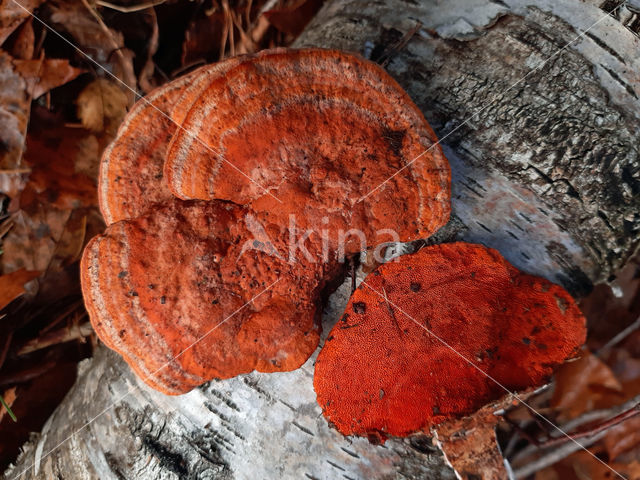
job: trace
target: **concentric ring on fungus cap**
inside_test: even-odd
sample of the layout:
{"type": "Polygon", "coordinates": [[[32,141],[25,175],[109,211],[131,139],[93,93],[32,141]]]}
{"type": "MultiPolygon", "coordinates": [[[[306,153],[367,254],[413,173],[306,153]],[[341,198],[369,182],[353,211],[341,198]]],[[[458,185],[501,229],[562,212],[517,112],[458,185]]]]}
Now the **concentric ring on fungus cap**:
{"type": "Polygon", "coordinates": [[[116,137],[104,151],[100,165],[98,192],[100,208],[107,225],[125,219],[134,218],[146,212],[151,205],[169,200],[174,197],[163,178],[163,170],[168,146],[172,137],[181,124],[185,114],[192,102],[185,95],[197,95],[197,89],[236,64],[240,57],[236,57],[211,65],[207,65],[162,86],[154,90],[134,105],[119,128],[116,137]]]}
{"type": "Polygon", "coordinates": [[[154,388],[168,394],[184,393],[212,378],[228,378],[255,370],[265,372],[294,370],[305,362],[318,345],[320,329],[318,318],[321,311],[321,291],[336,274],[337,264],[310,263],[303,260],[292,265],[276,256],[254,250],[244,251],[244,244],[253,237],[244,224],[249,209],[225,202],[186,202],[175,199],[135,219],[120,221],[108,227],[104,234],[91,239],[84,252],[81,263],[81,277],[84,300],[96,333],[107,346],[120,353],[139,376],[154,388]]]}
{"type": "Polygon", "coordinates": [[[176,132],[170,145],[165,166],[165,176],[173,193],[181,199],[221,199],[251,205],[255,212],[269,212],[274,223],[287,223],[289,214],[296,213],[300,227],[319,228],[326,217],[329,231],[358,229],[364,232],[369,246],[380,242],[374,236],[382,229],[394,230],[403,242],[429,236],[447,222],[450,209],[450,170],[435,135],[420,111],[397,83],[379,66],[352,54],[322,49],[275,49],[244,57],[224,75],[215,77],[204,90],[200,89],[184,119],[182,130],[176,132]],[[366,196],[386,180],[382,188],[366,196]],[[416,156],[421,158],[404,169],[416,156]]]}

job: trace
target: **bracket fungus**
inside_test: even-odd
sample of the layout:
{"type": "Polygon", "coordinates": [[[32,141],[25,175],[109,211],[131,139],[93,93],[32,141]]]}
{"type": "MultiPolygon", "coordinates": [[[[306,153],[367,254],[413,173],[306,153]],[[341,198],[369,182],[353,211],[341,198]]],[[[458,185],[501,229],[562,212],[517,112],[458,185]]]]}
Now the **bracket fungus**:
{"type": "Polygon", "coordinates": [[[321,291],[335,272],[326,271],[326,264],[300,262],[292,264],[261,251],[253,250],[243,252],[242,247],[250,234],[242,218],[250,213],[245,208],[222,202],[183,202],[176,199],[138,218],[115,223],[88,244],[82,259],[82,283],[85,303],[95,330],[106,345],[120,353],[142,379],[155,388],[168,394],[183,393],[213,378],[227,378],[254,370],[265,372],[291,370],[300,366],[317,347],[319,338],[318,309],[321,291]]]}
{"type": "MultiPolygon", "coordinates": [[[[275,49],[206,66],[157,89],[132,109],[102,159],[99,180],[100,206],[109,228],[89,243],[83,255],[81,277],[84,297],[93,327],[106,345],[121,353],[134,370],[152,387],[169,394],[180,394],[212,378],[225,378],[256,370],[266,372],[296,369],[312,354],[319,342],[318,314],[324,290],[332,288],[344,275],[339,261],[337,232],[362,231],[368,249],[384,241],[376,237],[378,230],[398,232],[395,240],[408,241],[430,235],[447,222],[450,209],[450,169],[431,128],[402,88],[379,66],[351,54],[321,49],[275,49]],[[298,229],[328,232],[329,245],[318,236],[301,237],[307,256],[283,258],[291,244],[290,214],[298,214],[298,229]]],[[[358,253],[363,246],[360,239],[346,239],[345,255],[358,253]]]]}
{"type": "MultiPolygon", "coordinates": [[[[429,236],[446,223],[450,209],[450,170],[436,137],[421,112],[397,83],[378,65],[351,54],[332,50],[312,49],[273,49],[242,57],[222,75],[200,78],[197,86],[180,100],[184,109],[182,126],[171,139],[165,163],[165,173],[170,189],[178,198],[208,200],[219,199],[251,205],[254,211],[268,213],[270,222],[287,224],[289,214],[299,214],[300,228],[323,228],[333,232],[357,229],[363,232],[367,245],[376,245],[376,232],[385,229],[397,232],[397,240],[408,241],[429,236]],[[191,107],[185,108],[193,96],[191,107]]],[[[345,253],[354,253],[362,248],[359,242],[348,239],[345,253]]]]}
{"type": "Polygon", "coordinates": [[[500,385],[509,390],[520,390],[543,383],[558,365],[575,355],[585,339],[585,320],[572,298],[564,289],[541,278],[522,273],[503,259],[497,251],[475,244],[453,243],[427,247],[381,266],[366,278],[350,299],[343,316],[332,329],[317,359],[314,380],[317,398],[325,416],[342,434],[367,436],[384,441],[387,435],[400,436],[429,431],[431,427],[449,419],[469,414],[506,393],[500,385]]]}
{"type": "Polygon", "coordinates": [[[136,103],[119,128],[115,140],[105,149],[100,163],[99,186],[98,192],[101,211],[107,225],[125,219],[134,218],[146,212],[151,206],[174,198],[163,178],[163,172],[168,144],[184,118],[187,108],[192,102],[190,94],[204,81],[223,74],[237,62],[238,58],[232,58],[225,61],[203,67],[153,90],[142,100],[136,103]]]}

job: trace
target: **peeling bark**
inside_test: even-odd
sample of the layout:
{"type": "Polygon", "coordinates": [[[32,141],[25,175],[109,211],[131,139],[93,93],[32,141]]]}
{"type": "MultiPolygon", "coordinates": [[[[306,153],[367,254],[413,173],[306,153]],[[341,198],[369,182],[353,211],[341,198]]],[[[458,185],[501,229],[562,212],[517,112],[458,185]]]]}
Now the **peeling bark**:
{"type": "MultiPolygon", "coordinates": [[[[519,0],[380,1],[338,0],[328,3],[296,43],[357,51],[370,58],[385,60],[388,69],[421,108],[440,137],[453,169],[453,220],[447,229],[447,236],[486,244],[497,249],[517,267],[560,283],[578,295],[586,293],[594,282],[610,279],[637,247],[640,222],[640,156],[638,149],[640,122],[640,22],[637,1],[519,0]],[[545,66],[530,72],[551,56],[545,66]],[[577,41],[577,35],[588,28],[588,32],[577,41]]],[[[95,358],[83,364],[79,381],[39,435],[30,442],[7,478],[161,478],[289,478],[294,479],[373,478],[452,479],[455,475],[426,437],[389,441],[383,446],[370,445],[366,439],[344,438],[326,424],[315,401],[312,385],[313,358],[297,371],[270,375],[256,374],[210,383],[182,397],[166,397],[140,384],[116,355],[100,348],[95,358]],[[94,418],[92,422],[66,441],[66,437],[94,418]],[[46,453],[64,441],[52,454],[46,453]]],[[[332,298],[325,312],[325,332],[340,315],[350,288],[345,284],[332,298]]]]}

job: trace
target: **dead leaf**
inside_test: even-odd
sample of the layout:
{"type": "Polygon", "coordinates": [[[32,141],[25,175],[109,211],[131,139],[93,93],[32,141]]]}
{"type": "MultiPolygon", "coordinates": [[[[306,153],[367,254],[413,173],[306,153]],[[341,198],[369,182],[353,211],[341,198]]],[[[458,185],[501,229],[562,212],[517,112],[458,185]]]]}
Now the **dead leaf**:
{"type": "Polygon", "coordinates": [[[574,361],[566,363],[559,368],[555,376],[555,387],[551,403],[552,407],[558,410],[558,419],[563,420],[571,419],[591,410],[611,407],[619,403],[623,397],[622,387],[611,369],[597,357],[584,349],[582,357],[574,361]]]}
{"type": "Polygon", "coordinates": [[[25,161],[32,169],[28,183],[20,200],[23,209],[36,201],[43,203],[49,203],[61,209],[70,209],[97,205],[96,182],[101,152],[107,139],[99,139],[93,134],[82,129],[62,126],[56,126],[49,128],[32,129],[28,135],[25,161]]]}
{"type": "Polygon", "coordinates": [[[198,16],[191,21],[184,35],[184,40],[182,46],[181,64],[184,66],[200,62],[210,62],[218,59],[221,48],[222,39],[225,35],[228,20],[221,10],[207,15],[198,16]]]}
{"type": "Polygon", "coordinates": [[[0,257],[0,263],[3,271],[12,271],[22,268],[33,270],[45,271],[48,267],[56,248],[57,243],[63,232],[71,211],[66,209],[59,209],[53,206],[36,204],[30,212],[20,210],[12,217],[14,222],[13,227],[3,240],[3,253],[0,257]]]}
{"type": "Polygon", "coordinates": [[[68,60],[64,59],[21,60],[17,59],[13,61],[15,70],[26,80],[28,91],[34,100],[52,89],[65,84],[74,79],[86,71],[71,66],[68,60]]]}
{"type": "Polygon", "coordinates": [[[35,35],[33,27],[33,18],[29,17],[19,28],[16,33],[10,52],[13,57],[17,59],[29,60],[33,58],[35,43],[35,35]]]}
{"type": "Polygon", "coordinates": [[[81,120],[84,127],[93,131],[98,132],[116,130],[127,112],[128,98],[118,85],[104,78],[98,78],[88,85],[80,94],[76,102],[78,112],[78,116],[81,120]]]}
{"type": "Polygon", "coordinates": [[[617,463],[609,463],[610,469],[595,459],[589,452],[580,450],[552,466],[538,472],[535,477],[535,480],[602,480],[619,478],[611,469],[618,473],[628,480],[640,480],[640,463],[636,461],[627,464],[617,463]]]}
{"type": "Polygon", "coordinates": [[[87,227],[87,217],[84,211],[78,210],[74,210],[66,224],[63,233],[58,242],[50,265],[50,269],[55,270],[60,270],[65,266],[79,260],[85,243],[87,227]]]}
{"type": "Polygon", "coordinates": [[[24,20],[30,16],[30,12],[32,12],[42,4],[45,0],[20,0],[20,4],[17,4],[11,0],[2,0],[0,3],[0,11],[3,13],[0,16],[0,45],[2,45],[9,36],[24,20]]]}
{"type": "Polygon", "coordinates": [[[12,59],[7,53],[0,51],[0,124],[2,128],[0,132],[0,169],[14,169],[20,165],[24,144],[26,127],[29,116],[30,102],[26,90],[26,81],[14,70],[12,59]]]}
{"type": "Polygon", "coordinates": [[[297,0],[283,7],[266,11],[264,14],[271,24],[281,31],[294,37],[298,36],[320,8],[323,4],[323,0],[297,0]]]}
{"type": "Polygon", "coordinates": [[[20,269],[11,273],[0,276],[0,310],[7,306],[12,301],[25,293],[24,284],[32,280],[40,275],[41,271],[29,271],[24,269],[20,269]]]}
{"type": "Polygon", "coordinates": [[[126,47],[123,34],[105,25],[99,13],[89,3],[75,0],[49,0],[46,5],[49,20],[55,27],[68,33],[72,36],[75,44],[99,64],[103,66],[131,89],[127,91],[128,101],[132,104],[135,99],[136,79],[133,64],[134,53],[126,47]]]}
{"type": "MultiPolygon", "coordinates": [[[[501,418],[496,412],[509,408],[519,403],[512,394],[508,394],[498,401],[492,402],[466,417],[448,420],[433,428],[434,435],[447,460],[452,466],[460,478],[467,480],[475,479],[492,480],[502,480],[508,477],[503,458],[497,442],[495,428],[501,418]]],[[[518,393],[518,397],[524,401],[531,395],[533,389],[518,393]]]]}
{"type": "Polygon", "coordinates": [[[640,445],[640,417],[634,417],[612,428],[604,439],[603,444],[608,453],[609,459],[614,460],[621,454],[640,445]]]}

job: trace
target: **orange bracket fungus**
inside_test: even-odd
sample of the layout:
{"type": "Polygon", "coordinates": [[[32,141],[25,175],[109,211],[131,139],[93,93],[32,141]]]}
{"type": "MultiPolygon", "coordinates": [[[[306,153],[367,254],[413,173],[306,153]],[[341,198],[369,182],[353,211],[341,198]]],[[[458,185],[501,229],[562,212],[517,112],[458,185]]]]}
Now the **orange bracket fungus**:
{"type": "Polygon", "coordinates": [[[585,320],[571,297],[564,289],[541,278],[522,273],[507,262],[495,250],[474,244],[453,243],[427,247],[381,266],[366,278],[350,299],[343,316],[332,329],[316,362],[314,382],[317,398],[325,416],[342,434],[368,436],[382,441],[387,435],[404,436],[418,432],[428,432],[430,428],[448,419],[464,416],[505,394],[507,390],[520,390],[543,383],[558,365],[574,355],[585,339],[585,320]]]}
{"type": "MultiPolygon", "coordinates": [[[[165,174],[170,189],[179,199],[220,199],[251,206],[255,212],[268,212],[270,221],[281,225],[288,223],[288,214],[298,214],[301,228],[325,228],[331,231],[360,229],[369,245],[381,242],[374,233],[387,228],[398,233],[398,240],[409,241],[431,235],[448,220],[450,208],[450,170],[436,137],[420,111],[397,83],[378,65],[348,53],[319,49],[275,49],[240,58],[225,74],[201,78],[190,94],[182,97],[184,121],[171,140],[165,163],[165,174]]],[[[351,240],[346,247],[347,254],[359,251],[362,247],[351,240]]]]}
{"type": "Polygon", "coordinates": [[[320,49],[276,49],[234,58],[201,68],[152,92],[132,109],[102,159],[99,180],[99,202],[108,227],[105,234],[92,240],[84,251],[81,276],[84,298],[95,330],[104,343],[119,353],[150,386],[169,394],[183,393],[212,378],[226,378],[255,370],[266,372],[296,369],[311,355],[319,341],[318,313],[323,291],[331,289],[343,274],[336,253],[342,241],[346,255],[392,240],[408,241],[430,235],[447,222],[450,209],[450,169],[431,128],[401,87],[380,67],[352,54],[320,49]],[[286,258],[291,248],[291,214],[297,215],[295,229],[324,233],[294,241],[311,255],[286,258]],[[363,233],[356,240],[339,236],[355,229],[363,233]],[[395,231],[394,238],[376,238],[379,232],[395,231]]]}
{"type": "Polygon", "coordinates": [[[183,202],[176,199],[137,219],[117,222],[88,244],[82,260],[82,283],[85,303],[95,330],[106,345],[120,353],[142,379],[155,388],[169,394],[183,393],[213,378],[226,378],[256,370],[266,372],[289,370],[299,367],[316,348],[319,341],[318,308],[321,290],[326,284],[324,279],[336,274],[324,270],[325,264],[290,263],[258,250],[242,251],[245,239],[250,237],[243,218],[248,213],[245,208],[222,202],[183,202]]]}
{"type": "Polygon", "coordinates": [[[101,210],[107,226],[122,219],[134,218],[146,212],[150,206],[174,198],[163,178],[163,171],[168,144],[184,117],[186,105],[190,106],[191,102],[189,94],[202,82],[223,74],[238,61],[235,57],[216,64],[203,67],[156,89],[136,104],[126,117],[119,129],[116,138],[106,149],[101,160],[98,192],[101,210]]]}

